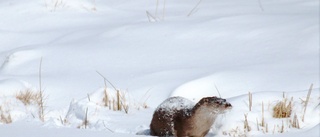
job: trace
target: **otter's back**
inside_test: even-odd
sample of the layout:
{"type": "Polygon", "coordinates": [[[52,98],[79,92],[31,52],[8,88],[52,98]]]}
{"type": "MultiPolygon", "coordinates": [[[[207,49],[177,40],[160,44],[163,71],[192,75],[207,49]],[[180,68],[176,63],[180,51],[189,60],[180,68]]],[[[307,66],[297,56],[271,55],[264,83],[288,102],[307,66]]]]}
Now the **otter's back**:
{"type": "Polygon", "coordinates": [[[168,136],[173,135],[174,129],[174,121],[178,115],[182,114],[178,112],[184,111],[186,116],[187,114],[194,107],[195,103],[185,98],[181,97],[171,97],[162,102],[156,109],[155,111],[150,125],[151,135],[162,136],[168,136]]]}

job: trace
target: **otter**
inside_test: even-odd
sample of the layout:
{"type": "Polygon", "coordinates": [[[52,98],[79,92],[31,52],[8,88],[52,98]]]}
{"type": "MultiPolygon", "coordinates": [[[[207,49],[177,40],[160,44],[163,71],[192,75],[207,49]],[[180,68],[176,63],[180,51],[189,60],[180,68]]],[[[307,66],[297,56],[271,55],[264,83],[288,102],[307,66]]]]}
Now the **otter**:
{"type": "Polygon", "coordinates": [[[158,106],[155,111],[150,125],[150,134],[153,136],[170,136],[183,137],[187,136],[198,137],[204,137],[208,133],[218,114],[222,114],[227,110],[232,108],[232,105],[226,101],[226,99],[219,98],[214,96],[215,97],[206,97],[202,98],[199,102],[195,104],[191,101],[185,98],[181,97],[171,97],[167,99],[158,106]]]}

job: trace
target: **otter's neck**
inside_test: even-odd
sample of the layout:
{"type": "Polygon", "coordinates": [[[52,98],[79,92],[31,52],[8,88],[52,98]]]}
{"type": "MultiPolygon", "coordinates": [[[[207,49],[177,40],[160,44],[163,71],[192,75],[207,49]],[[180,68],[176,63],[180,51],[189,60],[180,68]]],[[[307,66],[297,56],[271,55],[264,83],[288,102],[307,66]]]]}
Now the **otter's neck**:
{"type": "Polygon", "coordinates": [[[219,109],[210,107],[208,106],[197,104],[192,110],[192,117],[190,117],[196,126],[193,127],[205,127],[210,128],[215,120],[217,116],[219,113],[219,109]]]}
{"type": "Polygon", "coordinates": [[[196,115],[202,117],[204,119],[209,119],[207,120],[211,119],[210,120],[216,117],[220,112],[218,108],[214,108],[207,106],[199,105],[198,107],[197,105],[193,108],[192,113],[192,115],[196,115]]]}

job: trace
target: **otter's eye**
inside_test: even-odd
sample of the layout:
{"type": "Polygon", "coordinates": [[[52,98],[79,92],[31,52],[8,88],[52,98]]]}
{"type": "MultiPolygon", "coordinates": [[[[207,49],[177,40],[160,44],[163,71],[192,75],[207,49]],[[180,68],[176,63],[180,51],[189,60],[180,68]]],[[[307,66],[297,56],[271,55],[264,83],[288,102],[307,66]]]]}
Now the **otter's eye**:
{"type": "Polygon", "coordinates": [[[222,102],[218,101],[217,101],[214,103],[221,105],[222,105],[222,102]]]}

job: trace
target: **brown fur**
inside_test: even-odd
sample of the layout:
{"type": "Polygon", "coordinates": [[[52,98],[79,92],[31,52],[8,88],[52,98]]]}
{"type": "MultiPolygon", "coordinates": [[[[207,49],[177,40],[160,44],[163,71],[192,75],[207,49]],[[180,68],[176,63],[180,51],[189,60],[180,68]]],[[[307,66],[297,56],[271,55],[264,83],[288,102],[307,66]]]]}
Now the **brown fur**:
{"type": "Polygon", "coordinates": [[[190,108],[186,106],[183,102],[190,101],[186,99],[181,97],[173,97],[168,99],[161,103],[159,107],[155,110],[150,126],[151,135],[156,136],[170,136],[183,137],[187,136],[198,137],[202,137],[206,135],[209,131],[218,114],[222,113],[226,110],[232,108],[231,104],[224,99],[219,98],[215,97],[206,97],[201,99],[197,104],[190,108]],[[167,105],[167,106],[161,104],[174,104],[172,103],[178,103],[177,105],[181,107],[174,107],[167,105]],[[173,108],[165,108],[167,107],[171,107],[173,108]]]}

